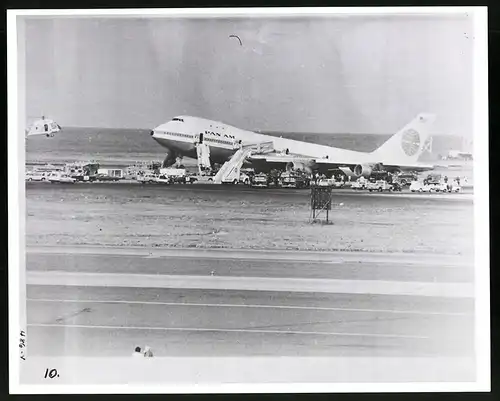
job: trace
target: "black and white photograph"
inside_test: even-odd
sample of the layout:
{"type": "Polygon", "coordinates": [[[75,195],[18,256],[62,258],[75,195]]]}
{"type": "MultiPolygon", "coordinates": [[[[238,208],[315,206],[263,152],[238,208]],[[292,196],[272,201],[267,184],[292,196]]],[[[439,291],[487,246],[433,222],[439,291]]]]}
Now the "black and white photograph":
{"type": "Polygon", "coordinates": [[[487,7],[380,8],[8,10],[9,305],[11,393],[162,393],[490,391],[487,7]]]}

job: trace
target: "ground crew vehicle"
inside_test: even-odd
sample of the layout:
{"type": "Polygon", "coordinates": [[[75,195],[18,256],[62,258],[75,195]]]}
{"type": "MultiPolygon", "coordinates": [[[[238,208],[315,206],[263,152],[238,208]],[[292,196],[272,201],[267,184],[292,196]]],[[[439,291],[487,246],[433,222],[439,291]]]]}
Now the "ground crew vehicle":
{"type": "Polygon", "coordinates": [[[120,179],[120,177],[108,175],[109,174],[100,173],[90,179],[88,176],[86,176],[84,177],[84,181],[113,181],[111,182],[119,181],[120,179]],[[85,180],[85,178],[86,177],[89,179],[85,180]]]}
{"type": "Polygon", "coordinates": [[[137,181],[141,183],[154,183],[156,180],[156,175],[152,172],[146,172],[148,173],[139,174],[137,177],[137,181]]]}
{"type": "Polygon", "coordinates": [[[352,183],[351,188],[355,190],[362,190],[367,189],[367,181],[365,178],[361,177],[356,181],[352,183]]]}
{"type": "Polygon", "coordinates": [[[38,171],[30,171],[26,173],[26,181],[46,181],[46,174],[38,171]]]}
{"type": "Polygon", "coordinates": [[[317,183],[318,186],[334,186],[335,182],[335,180],[333,179],[319,179],[317,183]]]}
{"type": "Polygon", "coordinates": [[[285,172],[281,174],[280,178],[281,188],[304,188],[309,186],[309,180],[302,174],[294,172],[285,172]]]}
{"type": "Polygon", "coordinates": [[[396,180],[401,183],[402,186],[406,186],[411,184],[411,182],[416,181],[417,181],[418,177],[417,174],[413,173],[400,173],[394,177],[395,179],[396,180]]]}
{"type": "Polygon", "coordinates": [[[250,183],[250,176],[248,174],[242,173],[240,171],[240,177],[239,182],[245,184],[245,185],[249,185],[250,183]]]}
{"type": "Polygon", "coordinates": [[[173,178],[163,174],[159,174],[161,175],[155,177],[155,182],[159,184],[162,184],[169,185],[173,183],[173,178]]]}
{"type": "Polygon", "coordinates": [[[268,187],[268,179],[267,175],[263,173],[259,173],[259,174],[254,175],[252,179],[252,187],[268,187]]]}
{"type": "Polygon", "coordinates": [[[368,183],[367,187],[370,192],[375,191],[381,192],[384,191],[391,191],[392,189],[392,185],[383,180],[376,180],[378,181],[368,183]]]}
{"type": "Polygon", "coordinates": [[[427,185],[430,187],[430,191],[428,192],[448,192],[448,185],[445,183],[440,182],[436,183],[431,183],[427,185]]]}
{"type": "Polygon", "coordinates": [[[431,192],[431,188],[430,186],[419,181],[413,181],[410,185],[409,189],[410,189],[411,192],[431,192]]]}
{"type": "Polygon", "coordinates": [[[59,174],[55,173],[55,174],[49,176],[49,181],[52,183],[75,183],[76,181],[76,179],[72,177],[71,177],[67,174],[59,174]]]}

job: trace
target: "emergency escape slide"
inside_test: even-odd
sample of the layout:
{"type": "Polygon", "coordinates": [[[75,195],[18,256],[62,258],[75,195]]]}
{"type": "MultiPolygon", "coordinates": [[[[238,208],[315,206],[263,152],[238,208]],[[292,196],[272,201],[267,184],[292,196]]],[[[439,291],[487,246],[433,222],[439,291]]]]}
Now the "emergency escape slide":
{"type": "Polygon", "coordinates": [[[239,170],[242,166],[245,160],[249,157],[252,152],[259,153],[265,153],[272,152],[274,149],[272,140],[271,142],[265,142],[256,144],[244,145],[239,149],[234,154],[229,161],[225,162],[223,166],[218,171],[214,178],[214,182],[218,184],[227,181],[227,178],[234,174],[236,182],[238,182],[239,178],[239,170]]]}

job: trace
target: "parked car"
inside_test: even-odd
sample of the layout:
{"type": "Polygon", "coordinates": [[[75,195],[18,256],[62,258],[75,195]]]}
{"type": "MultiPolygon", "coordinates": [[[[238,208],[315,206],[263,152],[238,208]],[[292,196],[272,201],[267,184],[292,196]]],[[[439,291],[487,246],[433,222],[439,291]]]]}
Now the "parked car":
{"type": "Polygon", "coordinates": [[[162,184],[169,185],[173,183],[173,178],[165,175],[160,175],[156,177],[155,178],[155,182],[159,184],[162,184]]]}
{"type": "Polygon", "coordinates": [[[156,182],[156,175],[152,173],[144,173],[146,174],[138,175],[136,180],[141,183],[152,183],[156,182]]]}
{"type": "Polygon", "coordinates": [[[392,189],[392,185],[383,180],[377,180],[379,181],[372,182],[367,185],[367,187],[370,192],[375,191],[380,191],[378,192],[387,191],[391,191],[392,189]]]}
{"type": "Polygon", "coordinates": [[[416,181],[417,181],[418,175],[414,173],[401,173],[397,175],[393,178],[397,181],[403,186],[411,185],[411,182],[416,181]]]}
{"type": "Polygon", "coordinates": [[[192,176],[193,182],[195,182],[197,181],[201,183],[213,183],[214,179],[214,176],[212,175],[195,175],[197,176],[192,176]]]}
{"type": "Polygon", "coordinates": [[[103,174],[101,173],[92,177],[86,176],[83,177],[83,180],[86,181],[111,181],[113,182],[118,181],[122,178],[121,177],[111,176],[107,174],[103,174]],[[87,179],[84,178],[87,177],[87,179]]]}
{"type": "Polygon", "coordinates": [[[240,171],[240,176],[239,180],[241,184],[242,183],[249,186],[251,178],[250,177],[248,174],[242,173],[240,171]]]}
{"type": "Polygon", "coordinates": [[[26,181],[46,181],[46,176],[44,173],[36,171],[31,171],[26,173],[26,181]]]}
{"type": "Polygon", "coordinates": [[[320,179],[317,184],[319,186],[333,186],[334,184],[334,180],[332,179],[328,179],[324,178],[326,179],[320,179]]]}
{"type": "Polygon", "coordinates": [[[434,183],[428,184],[430,191],[428,192],[448,192],[448,185],[445,183],[441,183],[441,182],[439,183],[434,183]]]}
{"type": "Polygon", "coordinates": [[[66,174],[58,174],[54,173],[49,176],[49,181],[52,183],[75,183],[76,181],[76,179],[66,174]]]}
{"type": "Polygon", "coordinates": [[[367,189],[367,181],[364,179],[361,178],[359,179],[353,183],[352,182],[351,188],[357,190],[362,190],[367,189]]]}
{"type": "Polygon", "coordinates": [[[417,181],[413,181],[410,185],[409,189],[410,189],[411,192],[430,192],[430,186],[423,183],[424,182],[417,181]]]}

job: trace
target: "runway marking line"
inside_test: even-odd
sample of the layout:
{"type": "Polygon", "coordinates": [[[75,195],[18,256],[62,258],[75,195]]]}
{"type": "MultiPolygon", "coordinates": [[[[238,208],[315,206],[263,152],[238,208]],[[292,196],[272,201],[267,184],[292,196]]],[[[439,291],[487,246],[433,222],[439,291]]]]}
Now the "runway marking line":
{"type": "MultiPolygon", "coordinates": [[[[189,260],[198,259],[202,260],[211,259],[230,261],[263,262],[281,264],[287,264],[291,263],[315,265],[350,265],[348,267],[364,267],[375,264],[381,269],[390,268],[402,264],[401,260],[365,260],[350,258],[345,255],[336,260],[330,260],[282,259],[262,258],[245,256],[241,257],[214,255],[208,255],[190,256],[180,255],[170,256],[166,254],[162,254],[163,249],[159,251],[153,250],[148,254],[116,254],[114,253],[104,254],[106,257],[117,258],[131,257],[145,259],[166,259],[189,260]]],[[[403,262],[413,268],[429,268],[433,267],[441,269],[448,268],[458,269],[473,266],[473,262],[462,261],[463,259],[457,260],[456,263],[439,263],[439,261],[433,260],[422,262],[421,255],[403,262]]],[[[84,255],[94,257],[102,256],[104,253],[84,253],[46,252],[40,252],[27,250],[27,253],[35,255],[76,256],[84,255]]]]}
{"type": "Polygon", "coordinates": [[[331,336],[367,337],[384,338],[426,339],[425,340],[432,338],[425,336],[400,335],[384,334],[363,333],[321,332],[299,331],[273,330],[263,330],[259,329],[255,330],[247,329],[234,329],[210,328],[166,327],[149,327],[127,326],[90,325],[73,325],[51,324],[44,324],[42,323],[30,324],[28,322],[27,326],[32,327],[47,327],[70,328],[95,329],[106,329],[139,330],[173,331],[186,332],[224,332],[247,333],[270,334],[283,334],[306,335],[331,336]]]}
{"type": "Polygon", "coordinates": [[[91,303],[114,304],[127,304],[150,305],[173,306],[202,307],[217,307],[240,308],[255,308],[305,310],[337,311],[356,312],[373,312],[399,314],[430,315],[445,316],[473,316],[470,314],[465,313],[424,311],[375,309],[351,308],[321,307],[304,306],[282,305],[239,304],[196,303],[149,301],[106,300],[86,300],[78,299],[78,300],[34,298],[26,298],[26,301],[32,302],[63,303],[91,303]]]}
{"type": "Polygon", "coordinates": [[[246,249],[212,248],[179,248],[173,247],[169,248],[130,246],[125,247],[115,246],[77,246],[28,246],[26,250],[27,254],[35,254],[42,255],[46,254],[59,255],[86,255],[97,256],[102,255],[122,257],[126,256],[190,258],[269,261],[331,263],[329,262],[352,263],[389,263],[422,264],[434,266],[448,266],[452,267],[463,266],[473,266],[473,260],[464,260],[464,255],[436,254],[417,254],[402,252],[382,252],[338,250],[334,251],[292,250],[284,250],[266,249],[262,250],[246,249]]]}
{"type": "Polygon", "coordinates": [[[273,278],[255,277],[180,275],[141,274],[121,273],[81,273],[58,271],[28,271],[26,281],[27,285],[49,285],[108,287],[146,288],[177,288],[223,290],[296,292],[369,294],[442,297],[453,298],[469,298],[474,296],[474,288],[472,284],[468,283],[400,282],[402,281],[369,280],[321,279],[301,278],[273,278]]]}

